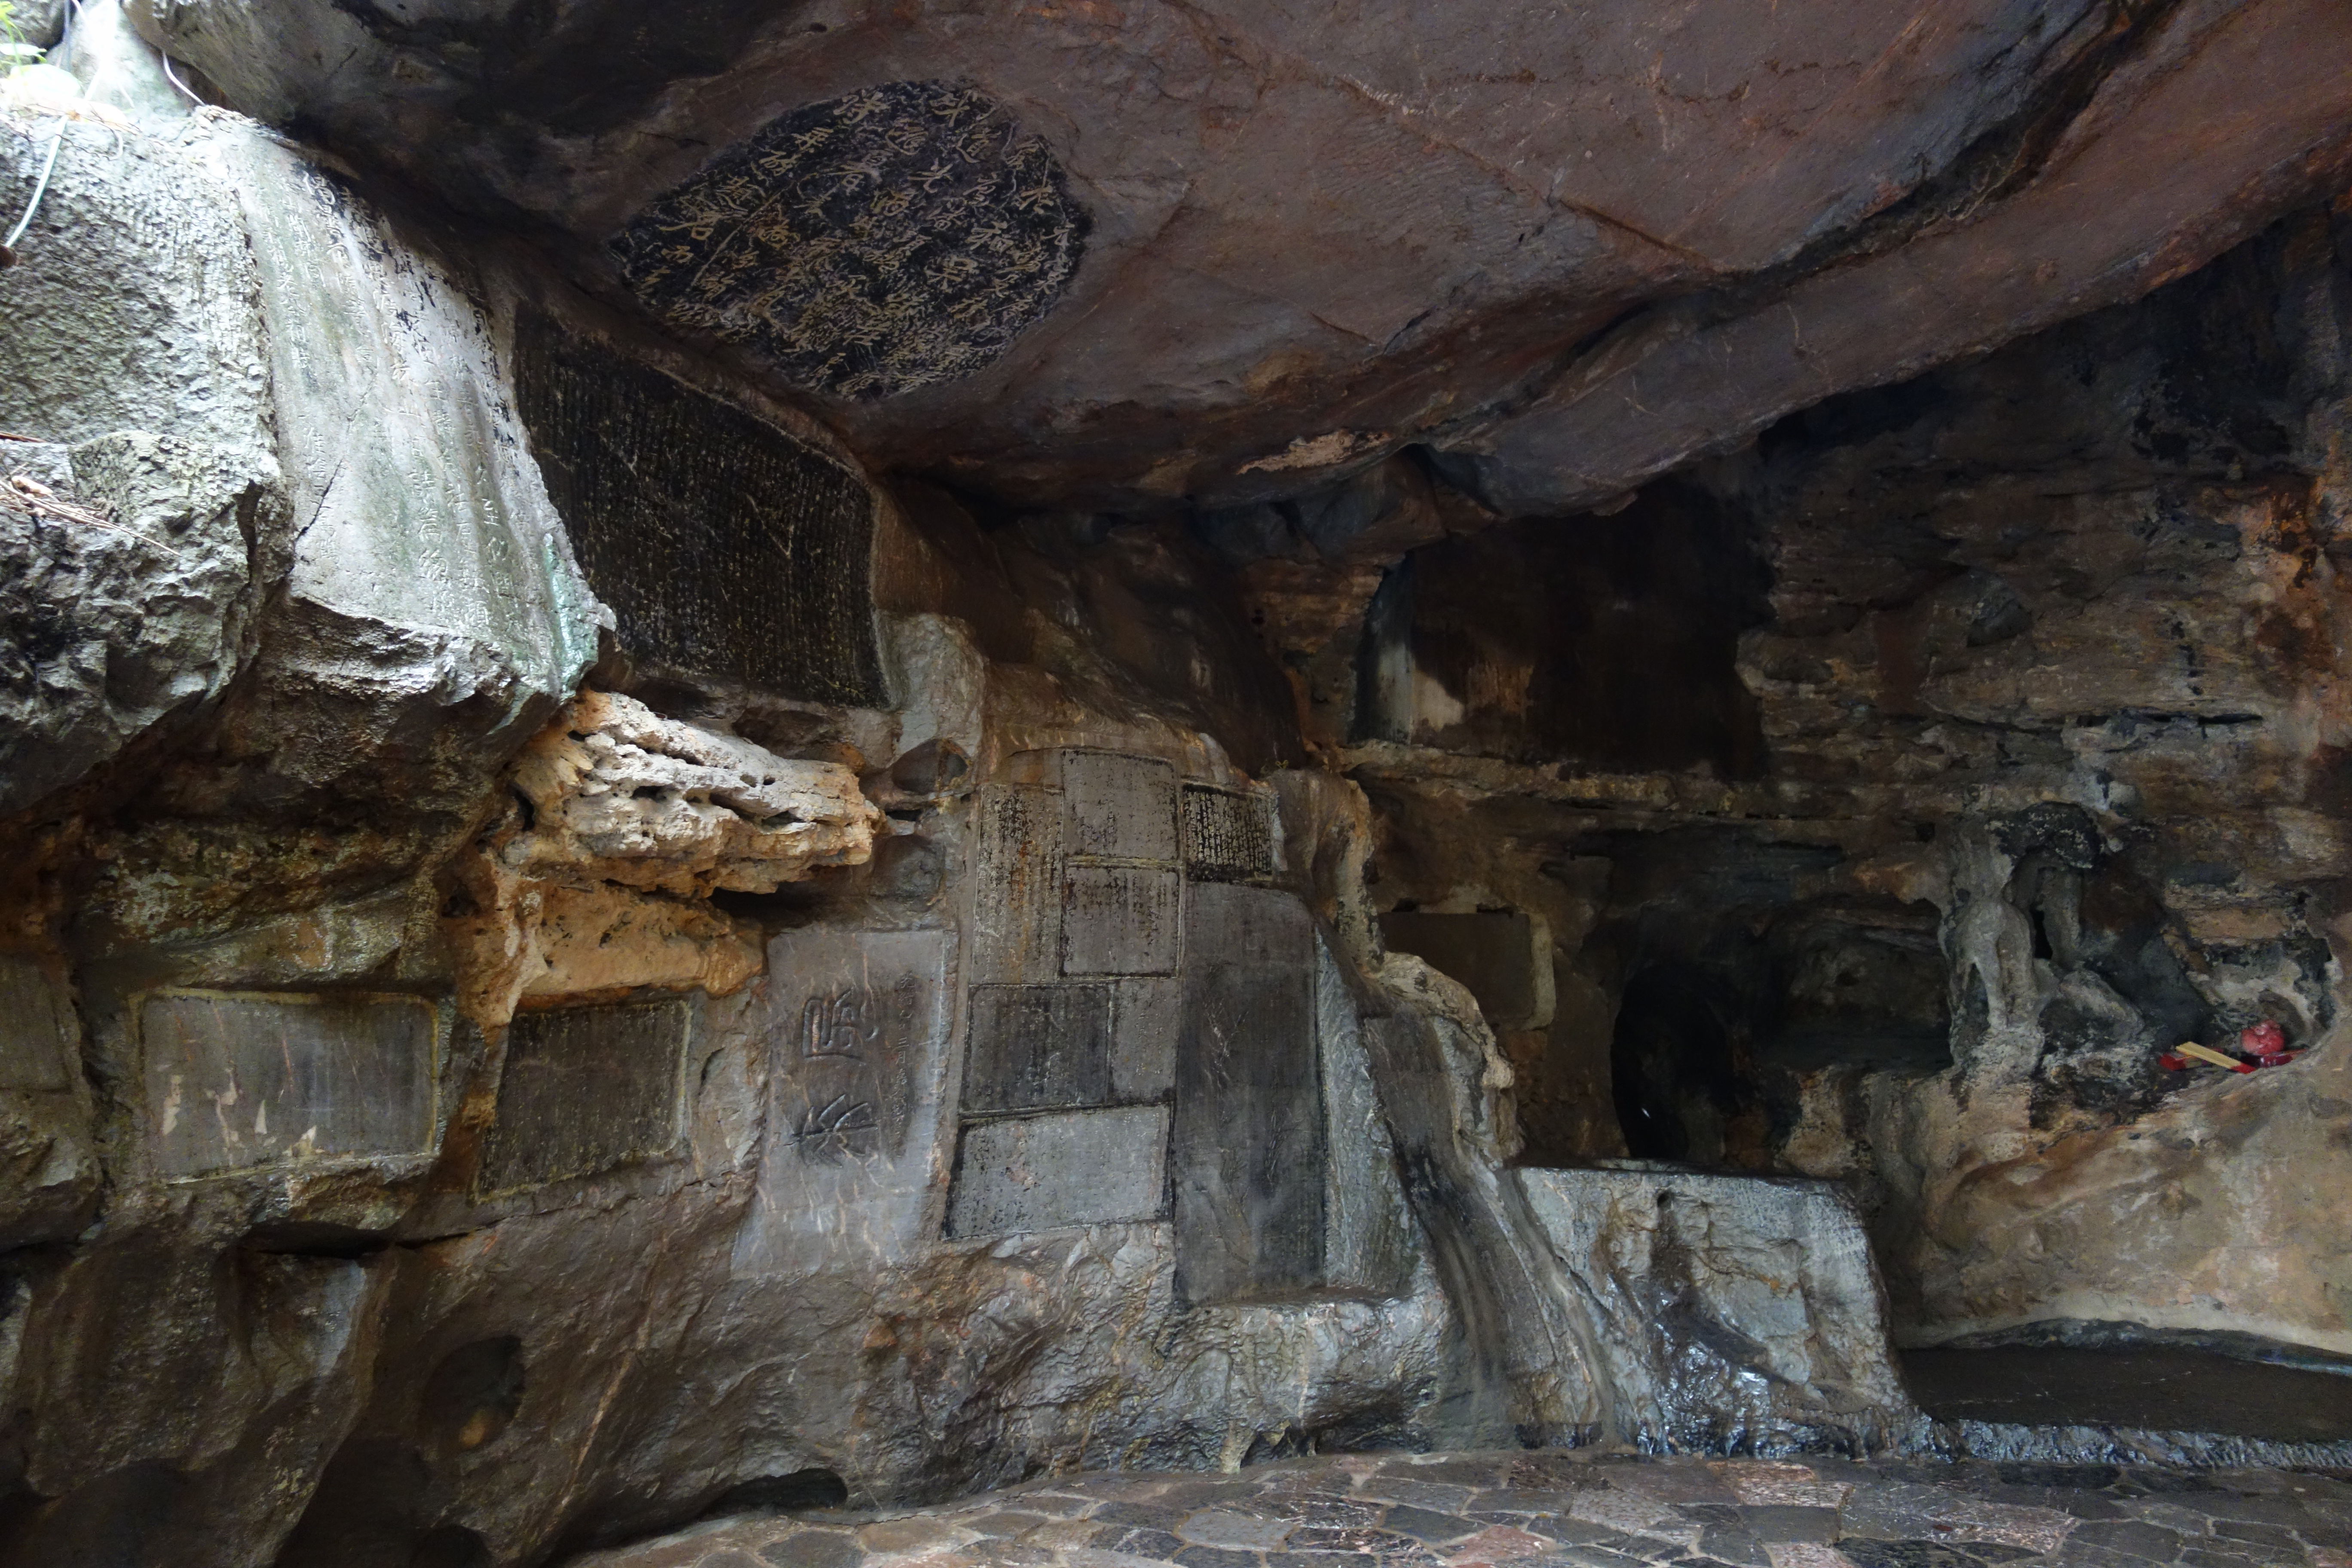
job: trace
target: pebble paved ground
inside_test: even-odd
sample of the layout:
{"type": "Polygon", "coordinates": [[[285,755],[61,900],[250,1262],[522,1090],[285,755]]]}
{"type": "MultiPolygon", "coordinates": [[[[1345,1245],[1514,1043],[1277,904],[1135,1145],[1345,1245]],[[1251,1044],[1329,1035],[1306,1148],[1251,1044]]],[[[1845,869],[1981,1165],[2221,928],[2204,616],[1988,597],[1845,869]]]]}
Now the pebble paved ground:
{"type": "Polygon", "coordinates": [[[1277,1462],[1228,1476],[1096,1474],[1064,1477],[926,1510],[876,1515],[738,1518],[577,1560],[576,1568],[1962,1568],[2179,1564],[2187,1568],[2352,1568],[2352,1479],[2274,1471],[2179,1472],[2113,1467],[1628,1458],[1551,1451],[1437,1455],[1363,1455],[1277,1462]]]}

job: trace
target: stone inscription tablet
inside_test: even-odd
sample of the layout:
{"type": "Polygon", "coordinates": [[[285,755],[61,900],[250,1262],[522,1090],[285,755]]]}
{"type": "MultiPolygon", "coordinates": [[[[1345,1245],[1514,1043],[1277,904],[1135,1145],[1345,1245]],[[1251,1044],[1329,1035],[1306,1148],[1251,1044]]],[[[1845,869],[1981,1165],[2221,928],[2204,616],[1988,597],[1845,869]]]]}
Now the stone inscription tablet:
{"type": "Polygon", "coordinates": [[[968,83],[908,79],[876,85],[787,112],[649,205],[610,245],[625,280],[639,298],[675,324],[746,345],[802,388],[857,400],[881,398],[971,374],[992,363],[1059,300],[1083,253],[1088,219],[1066,189],[1060,165],[1041,138],[1023,134],[1005,108],[968,83]]]}
{"type": "Polygon", "coordinates": [[[1178,960],[1180,879],[1174,869],[1079,865],[1067,869],[1063,913],[1063,973],[1071,975],[1112,974],[1165,974],[1174,973],[1178,960]]]}
{"type": "Polygon", "coordinates": [[[1111,1100],[1128,1103],[1164,1100],[1172,1086],[1177,1043],[1181,1029],[1182,982],[1176,976],[1123,979],[1115,985],[1111,1064],[1111,1100]]]}
{"type": "Polygon", "coordinates": [[[1175,859],[1177,839],[1174,770],[1163,762],[1116,753],[1073,751],[1064,755],[1063,773],[1066,809],[1065,851],[1072,856],[1170,861],[1175,859]]]}
{"type": "Polygon", "coordinates": [[[625,1005],[520,1013],[510,1025],[493,1125],[486,1144],[478,1186],[485,1192],[510,1190],[582,1176],[672,1154],[680,1142],[680,1069],[690,1017],[689,1004],[682,998],[625,1005]]]}
{"type": "Polygon", "coordinates": [[[148,993],[135,1006],[149,1142],[158,1172],[167,1178],[203,1175],[281,1161],[339,1156],[406,1156],[430,1153],[435,1137],[436,1012],[429,1001],[413,996],[173,991],[148,993]]]}
{"type": "Polygon", "coordinates": [[[1296,897],[1273,890],[1206,882],[1195,888],[1186,911],[1188,957],[1175,1079],[1171,1155],[1179,1294],[1191,1303],[1265,1300],[1321,1284],[1325,1235],[1325,1124],[1317,1043],[1313,925],[1296,897]]]}
{"type": "Polygon", "coordinates": [[[978,1122],[965,1126],[960,1146],[948,1231],[955,1238],[1031,1232],[1076,1226],[1154,1219],[1163,1212],[1168,1112],[1164,1107],[1146,1106],[1071,1111],[978,1122]]]}
{"type": "Polygon", "coordinates": [[[976,1113],[1088,1106],[1112,1099],[1111,988],[1097,984],[973,987],[971,999],[970,1047],[962,1090],[963,1110],[976,1113]]]}
{"type": "Polygon", "coordinates": [[[19,954],[0,954],[0,1090],[56,1091],[69,1087],[68,1067],[79,1056],[79,1029],[70,1002],[37,961],[19,954]]]}
{"type": "Polygon", "coordinates": [[[1027,787],[992,787],[982,791],[979,815],[972,930],[972,963],[975,979],[1003,981],[1042,980],[1053,976],[1060,960],[1063,859],[1059,849],[1061,798],[1056,792],[1027,787]]]}
{"type": "Polygon", "coordinates": [[[862,1279],[937,1239],[945,1204],[934,1176],[952,1151],[939,1131],[947,1099],[953,938],[945,931],[850,930],[814,924],[781,932],[768,943],[766,993],[749,1020],[766,1066],[768,1089],[757,1197],[738,1237],[732,1267],[738,1278],[862,1279]]]}
{"type": "Polygon", "coordinates": [[[1187,877],[1202,880],[1248,880],[1269,876],[1276,870],[1273,802],[1255,793],[1188,785],[1182,791],[1181,819],[1182,851],[1187,877]]]}
{"type": "Polygon", "coordinates": [[[518,397],[545,481],[592,588],[614,610],[621,640],[636,654],[693,672],[732,679],[795,699],[868,707],[885,702],[869,578],[874,502],[863,478],[785,431],[529,312],[519,322],[518,397]]]}
{"type": "Polygon", "coordinates": [[[798,1158],[817,1163],[898,1154],[904,1147],[908,1117],[910,1043],[919,1024],[920,983],[911,972],[891,976],[863,975],[813,989],[782,1044],[779,1128],[782,1138],[798,1158]]]}

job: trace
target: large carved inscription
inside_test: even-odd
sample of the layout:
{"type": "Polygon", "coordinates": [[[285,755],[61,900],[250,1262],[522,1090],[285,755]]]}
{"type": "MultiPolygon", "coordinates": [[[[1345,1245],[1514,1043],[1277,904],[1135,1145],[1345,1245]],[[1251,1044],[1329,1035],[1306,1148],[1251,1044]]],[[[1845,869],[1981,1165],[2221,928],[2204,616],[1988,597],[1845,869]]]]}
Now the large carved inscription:
{"type": "Polygon", "coordinates": [[[1002,357],[1017,335],[1057,303],[1083,253],[1088,219],[1066,190],[1060,166],[1040,138],[1022,135],[1004,108],[969,85],[937,80],[887,82],[790,111],[651,204],[611,244],[624,279],[639,298],[675,324],[749,346],[801,387],[856,400],[878,399],[971,374],[1002,357]]]}
{"type": "Polygon", "coordinates": [[[1175,1083],[1171,1154],[1178,1290],[1194,1303],[1260,1300],[1317,1287],[1322,1280],[1325,1239],[1326,1133],[1318,1049],[1313,923],[1297,897],[1271,889],[1205,882],[1192,889],[1186,913],[1188,956],[1175,1083]]]}
{"type": "Polygon", "coordinates": [[[953,939],[940,931],[878,931],[809,927],[781,933],[768,944],[767,998],[752,1019],[764,1047],[770,1089],[758,1201],[739,1239],[734,1265],[743,1277],[801,1278],[854,1264],[860,1269],[906,1256],[941,1223],[932,1172],[943,1153],[938,1131],[946,1092],[946,983],[953,939]]]}
{"type": "Polygon", "coordinates": [[[869,572],[874,501],[863,478],[785,431],[529,312],[519,321],[518,397],[542,473],[591,586],[614,609],[620,638],[635,654],[695,673],[729,678],[804,700],[872,706],[886,701],[874,626],[869,572]]]}
{"type": "Polygon", "coordinates": [[[908,1045],[918,1023],[919,982],[908,973],[885,984],[861,982],[819,989],[806,998],[789,1039],[783,1068],[784,1091],[780,1102],[782,1136],[800,1160],[822,1163],[900,1153],[904,1144],[908,1106],[908,1045]]]}
{"type": "Polygon", "coordinates": [[[680,1075],[691,1007],[683,998],[647,1003],[523,1012],[510,1025],[493,1124],[486,1144],[478,1186],[485,1191],[505,1191],[593,1174],[674,1154],[681,1141],[680,1075]]]}
{"type": "Polygon", "coordinates": [[[135,1006],[149,1148],[158,1173],[168,1178],[209,1174],[280,1162],[340,1157],[429,1154],[435,1135],[437,1016],[432,1004],[416,996],[166,991],[146,994],[135,1006]]]}
{"type": "MultiPolygon", "coordinates": [[[[1261,1300],[1327,1286],[1326,1251],[1342,1258],[1349,1286],[1394,1274],[1395,1244],[1373,1219],[1342,1208],[1327,1220],[1328,1114],[1321,1075],[1322,1010],[1353,1025],[1344,986],[1319,1010],[1314,922],[1297,896],[1268,885],[1282,867],[1272,792],[1184,780],[1163,760],[1071,747],[1016,754],[984,796],[978,841],[962,1131],[951,1205],[950,1234],[962,1237],[1167,1215],[1172,1194],[1180,1290],[1196,1301],[1261,1300]]],[[[1360,1119],[1366,1108],[1342,1094],[1339,1110],[1360,1119]]]]}

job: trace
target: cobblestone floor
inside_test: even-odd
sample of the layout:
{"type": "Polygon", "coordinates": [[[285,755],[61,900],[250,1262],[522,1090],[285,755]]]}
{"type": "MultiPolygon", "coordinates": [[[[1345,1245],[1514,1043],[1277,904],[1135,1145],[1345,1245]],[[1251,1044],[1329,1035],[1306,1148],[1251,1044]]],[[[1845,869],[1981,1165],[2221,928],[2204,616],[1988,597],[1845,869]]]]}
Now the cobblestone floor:
{"type": "Polygon", "coordinates": [[[1226,1476],[1098,1474],[1063,1477],[936,1508],[880,1515],[737,1518],[577,1560],[577,1568],[956,1568],[1002,1563],[1033,1568],[1433,1568],[1673,1565],[1681,1568],[1941,1568],[2047,1564],[2081,1568],[2180,1563],[2185,1568],[2352,1568],[2352,1480],[2276,1471],[2177,1472],[2117,1467],[1625,1458],[1553,1452],[1367,1456],[1291,1460],[1226,1476]]]}

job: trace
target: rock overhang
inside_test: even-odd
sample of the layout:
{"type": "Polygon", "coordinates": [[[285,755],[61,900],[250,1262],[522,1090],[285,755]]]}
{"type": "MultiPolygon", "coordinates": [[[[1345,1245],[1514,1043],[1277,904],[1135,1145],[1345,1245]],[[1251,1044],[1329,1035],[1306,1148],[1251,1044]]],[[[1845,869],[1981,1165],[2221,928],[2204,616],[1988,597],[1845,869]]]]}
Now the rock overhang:
{"type": "Polygon", "coordinates": [[[303,127],[461,210],[536,230],[567,269],[824,415],[869,459],[1021,503],[1132,510],[1295,494],[1415,443],[1453,453],[1471,485],[1505,511],[1574,511],[1832,392],[1893,380],[2147,288],[2241,237],[2341,172],[2352,121],[2342,80],[2352,24],[2315,0],[2231,6],[1953,0],[1904,13],[1831,0],[1769,10],[1711,3],[1668,15],[1632,3],[1475,20],[1411,0],[1316,17],[1304,9],[1142,5],[992,12],[946,5],[696,5],[659,15],[592,0],[553,13],[511,5],[294,6],[287,0],[150,8],[143,26],[233,108],[303,127]]]}

